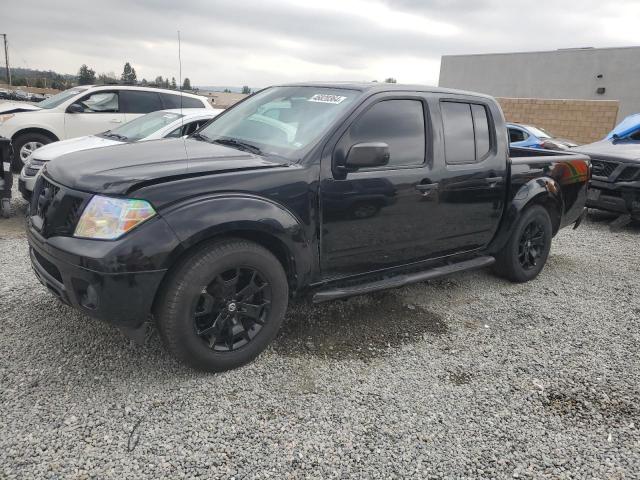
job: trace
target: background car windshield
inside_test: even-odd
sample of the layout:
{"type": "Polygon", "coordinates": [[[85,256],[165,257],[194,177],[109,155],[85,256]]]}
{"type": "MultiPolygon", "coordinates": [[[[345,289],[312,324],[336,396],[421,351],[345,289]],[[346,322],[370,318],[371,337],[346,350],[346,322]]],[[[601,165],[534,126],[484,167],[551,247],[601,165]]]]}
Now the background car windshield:
{"type": "Polygon", "coordinates": [[[130,141],[136,141],[144,138],[154,133],[160,129],[174,122],[183,116],[181,114],[160,111],[156,111],[137,118],[111,131],[111,133],[126,137],[130,141]]]}
{"type": "Polygon", "coordinates": [[[548,133],[538,127],[528,126],[528,130],[534,135],[539,138],[551,138],[552,136],[548,133]]]}
{"type": "Polygon", "coordinates": [[[53,108],[59,105],[68,99],[84,91],[85,89],[76,89],[67,90],[59,93],[37,104],[37,106],[42,108],[49,109],[53,108]]]}
{"type": "Polygon", "coordinates": [[[258,147],[266,155],[276,155],[292,160],[299,158],[305,149],[324,133],[338,116],[342,114],[362,93],[352,90],[309,87],[273,87],[258,93],[239,104],[199,132],[206,140],[213,141],[220,139],[235,139],[258,147]]]}

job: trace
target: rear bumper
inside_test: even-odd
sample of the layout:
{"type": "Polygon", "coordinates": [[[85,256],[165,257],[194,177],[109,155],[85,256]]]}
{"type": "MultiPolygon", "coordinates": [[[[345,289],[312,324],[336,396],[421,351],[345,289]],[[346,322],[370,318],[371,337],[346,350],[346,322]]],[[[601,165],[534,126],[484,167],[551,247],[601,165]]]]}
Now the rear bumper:
{"type": "MultiPolygon", "coordinates": [[[[129,328],[137,328],[148,319],[159,286],[166,273],[166,269],[140,270],[126,272],[103,270],[86,267],[98,263],[104,266],[113,265],[115,257],[107,256],[99,258],[74,260],[76,254],[54,247],[29,227],[28,236],[32,268],[40,282],[62,302],[75,308],[88,316],[111,323],[118,327],[129,328]]],[[[92,242],[90,239],[83,242],[92,242]]]]}
{"type": "Polygon", "coordinates": [[[593,208],[623,214],[640,215],[640,181],[634,182],[621,182],[615,183],[596,180],[591,180],[586,204],[588,208],[593,208]]]}

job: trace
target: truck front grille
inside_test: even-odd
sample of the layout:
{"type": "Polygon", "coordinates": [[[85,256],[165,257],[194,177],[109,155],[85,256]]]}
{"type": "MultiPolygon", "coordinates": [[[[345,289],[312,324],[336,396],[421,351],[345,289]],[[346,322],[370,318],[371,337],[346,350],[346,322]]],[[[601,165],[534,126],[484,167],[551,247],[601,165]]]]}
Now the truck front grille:
{"type": "Polygon", "coordinates": [[[45,238],[53,236],[72,236],[84,205],[91,195],[66,188],[53,182],[41,175],[36,182],[30,206],[31,225],[45,238]]]}
{"type": "Polygon", "coordinates": [[[640,167],[632,166],[626,166],[622,171],[617,177],[617,181],[633,181],[640,178],[640,167]]]}
{"type": "Polygon", "coordinates": [[[606,161],[597,159],[592,159],[591,163],[592,165],[592,175],[595,176],[607,178],[611,176],[614,171],[615,171],[619,164],[615,162],[606,161]]]}

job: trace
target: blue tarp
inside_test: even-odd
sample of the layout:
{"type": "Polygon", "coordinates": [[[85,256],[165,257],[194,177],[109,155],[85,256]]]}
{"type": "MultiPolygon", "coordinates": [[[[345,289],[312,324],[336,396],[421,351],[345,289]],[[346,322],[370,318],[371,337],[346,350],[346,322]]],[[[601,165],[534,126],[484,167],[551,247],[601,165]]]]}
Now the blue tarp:
{"type": "Polygon", "coordinates": [[[614,128],[604,139],[610,139],[614,137],[614,135],[618,138],[623,138],[639,130],[640,130],[640,113],[634,114],[627,117],[614,128]]]}

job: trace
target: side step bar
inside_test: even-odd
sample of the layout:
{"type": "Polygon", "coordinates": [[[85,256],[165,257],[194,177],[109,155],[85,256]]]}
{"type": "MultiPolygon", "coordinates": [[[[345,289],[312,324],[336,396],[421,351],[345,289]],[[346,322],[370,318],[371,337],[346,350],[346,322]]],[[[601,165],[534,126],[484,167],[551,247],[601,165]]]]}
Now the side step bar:
{"type": "Polygon", "coordinates": [[[382,280],[375,281],[354,286],[324,290],[315,293],[312,298],[313,303],[319,303],[332,300],[369,293],[392,288],[397,288],[409,284],[438,278],[459,272],[487,267],[491,265],[495,262],[495,258],[490,256],[482,256],[473,259],[438,267],[415,273],[405,274],[401,274],[382,280]]]}

